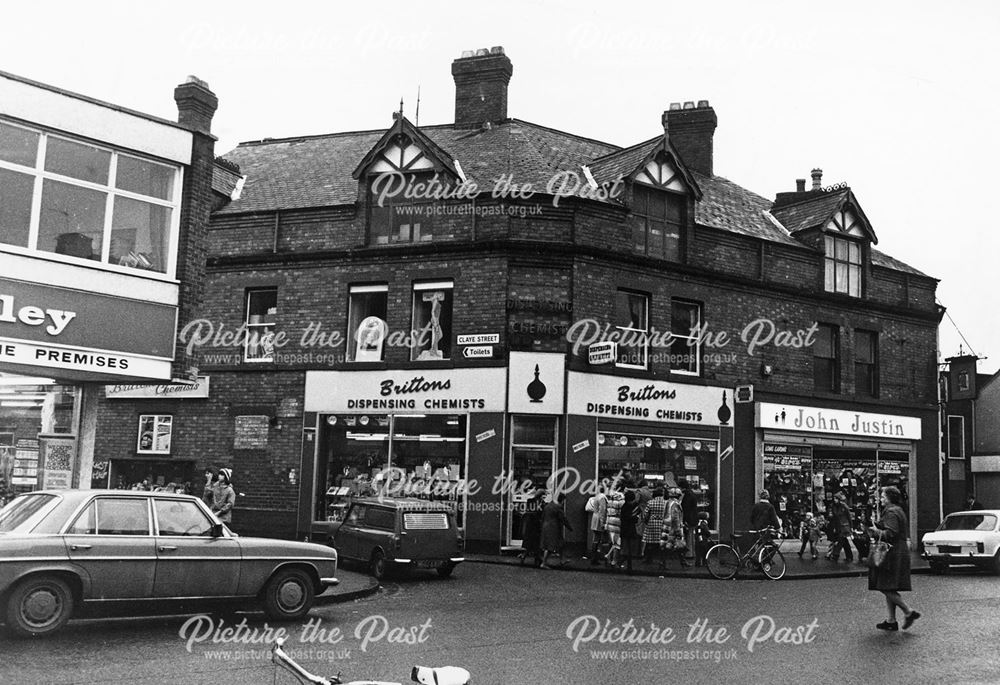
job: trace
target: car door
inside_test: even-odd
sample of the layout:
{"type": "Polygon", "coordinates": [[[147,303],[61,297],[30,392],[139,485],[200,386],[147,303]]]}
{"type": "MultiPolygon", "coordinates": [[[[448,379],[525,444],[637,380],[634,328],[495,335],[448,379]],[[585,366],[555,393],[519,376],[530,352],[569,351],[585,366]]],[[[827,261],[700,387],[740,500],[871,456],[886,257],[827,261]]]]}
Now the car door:
{"type": "Polygon", "coordinates": [[[360,559],[360,529],[364,524],[365,513],[367,508],[365,504],[354,503],[348,511],[343,522],[335,534],[333,544],[339,555],[352,559],[360,559]]]}
{"type": "Polygon", "coordinates": [[[159,598],[184,597],[226,597],[236,595],[240,577],[241,561],[241,549],[237,539],[225,536],[213,537],[211,531],[214,522],[196,501],[165,496],[153,497],[153,508],[156,526],[156,548],[157,562],[152,596],[159,598]]]}
{"type": "Polygon", "coordinates": [[[66,531],[64,538],[69,558],[86,572],[90,581],[90,588],[84,600],[101,600],[147,598],[152,592],[156,563],[155,543],[151,531],[149,505],[146,497],[99,496],[90,501],[66,531]]]}

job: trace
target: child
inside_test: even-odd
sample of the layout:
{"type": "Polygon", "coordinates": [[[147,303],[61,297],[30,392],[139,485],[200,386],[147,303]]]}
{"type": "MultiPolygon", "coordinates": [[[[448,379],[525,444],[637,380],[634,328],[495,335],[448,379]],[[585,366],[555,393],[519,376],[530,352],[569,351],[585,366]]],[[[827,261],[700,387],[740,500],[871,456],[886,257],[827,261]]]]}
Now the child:
{"type": "Polygon", "coordinates": [[[819,541],[819,526],[817,520],[811,512],[805,512],[805,518],[801,521],[799,534],[801,545],[797,556],[802,557],[808,543],[813,559],[818,559],[816,543],[819,541]]]}
{"type": "Polygon", "coordinates": [[[711,534],[709,523],[709,516],[708,512],[699,512],[698,517],[698,521],[695,530],[696,558],[695,566],[703,566],[706,553],[712,545],[711,534]]]}

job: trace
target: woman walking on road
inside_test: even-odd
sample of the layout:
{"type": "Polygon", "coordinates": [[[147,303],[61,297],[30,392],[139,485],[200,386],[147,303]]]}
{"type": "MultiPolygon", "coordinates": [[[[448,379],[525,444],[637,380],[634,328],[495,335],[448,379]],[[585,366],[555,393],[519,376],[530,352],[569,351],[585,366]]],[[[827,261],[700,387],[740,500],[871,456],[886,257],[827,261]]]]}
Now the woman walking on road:
{"type": "Polygon", "coordinates": [[[544,504],[544,492],[538,491],[526,504],[526,510],[522,517],[522,550],[518,556],[522,565],[528,556],[532,557],[536,568],[540,566],[542,562],[541,537],[542,519],[542,512],[544,504]]]}
{"type": "Polygon", "coordinates": [[[562,550],[564,545],[563,528],[572,531],[572,527],[569,523],[563,509],[563,503],[566,498],[565,494],[560,493],[551,501],[545,505],[542,514],[542,525],[541,538],[543,553],[541,568],[552,568],[548,564],[549,557],[553,554],[560,556],[562,567],[569,562],[562,556],[562,550]]]}
{"type": "Polygon", "coordinates": [[[621,513],[625,500],[624,496],[620,490],[620,486],[616,483],[612,487],[611,491],[608,495],[606,530],[609,540],[610,548],[605,556],[605,561],[611,566],[617,566],[621,553],[621,513]]]}
{"type": "Polygon", "coordinates": [[[922,615],[905,604],[899,593],[911,590],[910,565],[910,552],[908,542],[908,522],[904,510],[900,507],[901,497],[900,491],[894,485],[882,488],[880,501],[884,508],[882,518],[871,530],[874,539],[881,535],[883,540],[891,546],[882,565],[869,567],[869,590],[877,590],[885,595],[888,614],[888,619],[876,625],[879,630],[894,631],[900,629],[896,620],[896,607],[904,613],[903,630],[907,629],[922,615]]]}

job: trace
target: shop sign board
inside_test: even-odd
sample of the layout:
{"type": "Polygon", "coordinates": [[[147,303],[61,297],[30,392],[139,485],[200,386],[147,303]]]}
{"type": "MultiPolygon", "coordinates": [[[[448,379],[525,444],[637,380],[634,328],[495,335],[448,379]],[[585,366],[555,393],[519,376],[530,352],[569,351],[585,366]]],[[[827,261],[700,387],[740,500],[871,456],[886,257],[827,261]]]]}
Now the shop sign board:
{"type": "Polygon", "coordinates": [[[503,412],[506,407],[506,398],[503,390],[506,385],[506,368],[491,367],[468,369],[398,369],[371,371],[307,371],[303,411],[326,413],[353,413],[382,414],[415,412],[422,413],[503,412]]]}
{"type": "Polygon", "coordinates": [[[457,345],[491,345],[499,343],[499,334],[473,334],[471,335],[457,335],[457,345]]]}
{"type": "Polygon", "coordinates": [[[105,386],[105,395],[107,399],[185,399],[208,398],[209,392],[210,378],[206,376],[199,376],[196,382],[192,384],[177,383],[154,385],[130,385],[122,384],[105,386]]]}
{"type": "Polygon", "coordinates": [[[15,459],[12,472],[11,485],[28,485],[34,487],[38,481],[39,441],[34,438],[21,438],[16,441],[14,456],[15,459]]]}
{"type": "Polygon", "coordinates": [[[45,437],[40,440],[41,452],[39,460],[40,483],[41,489],[69,489],[71,485],[71,479],[76,450],[76,438],[45,437]]]}
{"type": "Polygon", "coordinates": [[[799,471],[811,468],[813,453],[812,445],[795,444],[764,443],[763,448],[764,471],[776,470],[781,471],[799,471]]]}
{"type": "Polygon", "coordinates": [[[590,365],[601,365],[613,362],[617,356],[617,343],[613,341],[605,341],[591,344],[588,348],[588,361],[590,365]]]}
{"type": "Polygon", "coordinates": [[[234,449],[262,449],[267,447],[270,417],[265,415],[247,415],[243,416],[236,416],[234,422],[234,449]]]}
{"type": "Polygon", "coordinates": [[[477,358],[493,358],[493,345],[485,345],[483,346],[469,346],[463,348],[463,356],[468,359],[477,358]]]}
{"type": "Polygon", "coordinates": [[[717,427],[723,424],[720,419],[724,405],[727,422],[732,413],[722,396],[731,396],[731,389],[720,386],[692,385],[620,376],[574,372],[568,373],[567,402],[567,413],[605,418],[657,422],[667,422],[717,427]]]}
{"type": "Polygon", "coordinates": [[[562,414],[564,409],[565,387],[565,354],[558,353],[510,352],[509,357],[508,411],[515,413],[538,414],[562,414]]]}
{"type": "Polygon", "coordinates": [[[765,403],[759,403],[756,408],[756,426],[760,428],[820,433],[885,438],[896,438],[919,440],[921,436],[921,422],[919,418],[903,416],[814,407],[765,403]]]}

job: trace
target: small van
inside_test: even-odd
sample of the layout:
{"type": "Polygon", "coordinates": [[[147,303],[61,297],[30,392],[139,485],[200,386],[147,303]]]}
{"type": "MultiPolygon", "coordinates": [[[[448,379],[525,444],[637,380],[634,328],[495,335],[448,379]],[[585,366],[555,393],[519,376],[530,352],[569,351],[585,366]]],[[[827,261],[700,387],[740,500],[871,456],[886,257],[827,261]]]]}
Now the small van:
{"type": "Polygon", "coordinates": [[[447,503],[413,498],[389,498],[369,497],[353,499],[342,522],[332,524],[329,542],[337,551],[340,558],[366,564],[374,578],[382,579],[388,569],[435,569],[441,577],[448,577],[463,560],[463,538],[456,524],[455,515],[447,503]]]}

